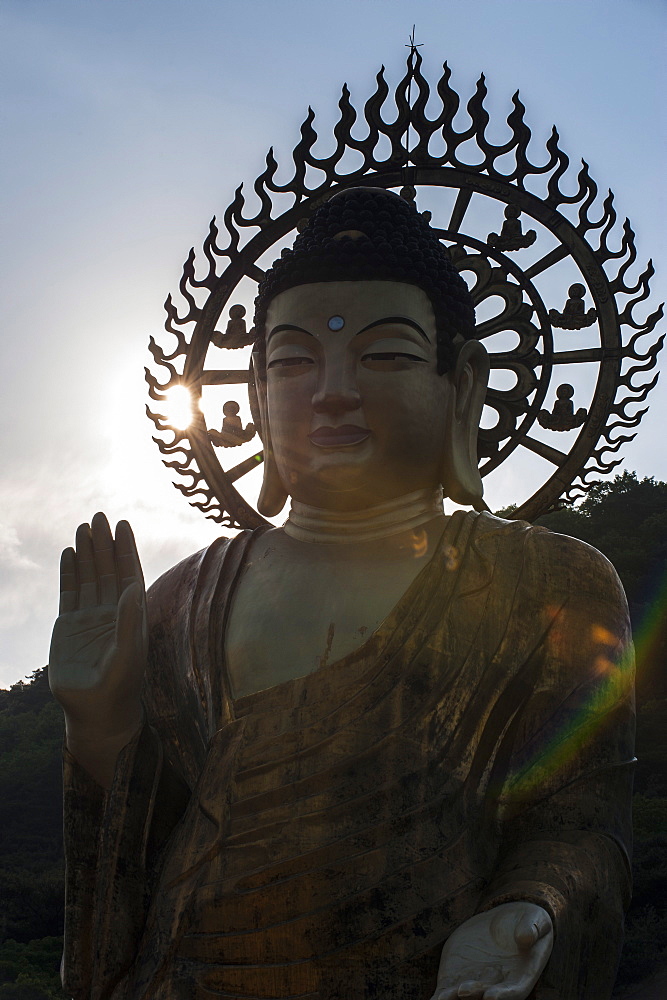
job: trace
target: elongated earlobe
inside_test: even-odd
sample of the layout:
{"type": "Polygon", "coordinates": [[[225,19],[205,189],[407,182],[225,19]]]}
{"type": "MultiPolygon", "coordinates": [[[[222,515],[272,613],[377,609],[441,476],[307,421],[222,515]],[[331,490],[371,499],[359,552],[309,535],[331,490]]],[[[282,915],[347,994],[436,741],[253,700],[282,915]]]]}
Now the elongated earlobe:
{"type": "Polygon", "coordinates": [[[284,507],[288,497],[280,478],[274,456],[270,438],[270,434],[266,434],[263,440],[264,448],[263,479],[258,501],[258,510],[264,517],[270,517],[278,515],[284,507]]]}
{"type": "Polygon", "coordinates": [[[478,466],[477,453],[477,439],[480,421],[485,398],[489,371],[489,361],[487,351],[479,341],[471,340],[465,342],[459,349],[454,370],[447,375],[452,383],[452,393],[448,417],[447,442],[443,471],[443,493],[460,505],[471,505],[477,510],[488,510],[483,500],[483,486],[478,466]]]}
{"type": "Polygon", "coordinates": [[[252,378],[249,388],[249,396],[252,416],[263,444],[264,457],[263,464],[263,479],[258,500],[258,511],[265,517],[277,516],[285,506],[288,496],[280,478],[274,456],[266,409],[266,383],[262,369],[264,360],[253,352],[252,367],[252,378]]]}

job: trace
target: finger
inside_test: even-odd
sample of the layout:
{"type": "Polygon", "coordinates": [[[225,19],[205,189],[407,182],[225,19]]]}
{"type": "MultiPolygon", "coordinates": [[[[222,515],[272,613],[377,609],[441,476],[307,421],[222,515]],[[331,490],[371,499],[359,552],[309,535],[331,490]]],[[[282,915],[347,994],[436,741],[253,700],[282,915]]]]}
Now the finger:
{"type": "Polygon", "coordinates": [[[538,932],[534,917],[530,916],[524,915],[519,922],[515,930],[514,937],[516,943],[521,950],[529,950],[538,940],[538,932]]]}
{"type": "Polygon", "coordinates": [[[79,592],[78,607],[82,609],[94,606],[98,603],[98,588],[94,562],[91,532],[90,526],[86,523],[78,526],[76,534],[76,561],[79,592]]]}
{"type": "Polygon", "coordinates": [[[94,515],[91,524],[91,532],[95,565],[99,583],[99,599],[102,604],[115,604],[118,599],[118,586],[112,534],[106,517],[103,513],[99,512],[94,515]]]}
{"type": "Polygon", "coordinates": [[[59,614],[65,614],[76,610],[78,594],[76,567],[76,555],[73,547],[69,547],[62,551],[60,563],[60,593],[59,614]]]}
{"type": "Polygon", "coordinates": [[[142,589],[138,581],[133,581],[121,594],[118,604],[118,611],[116,623],[116,644],[118,648],[128,652],[131,650],[139,652],[145,631],[144,616],[145,612],[142,589]]]}
{"type": "Polygon", "coordinates": [[[458,989],[458,994],[454,994],[459,997],[474,998],[482,998],[485,988],[485,984],[478,980],[470,980],[461,983],[458,989]]]}
{"type": "Polygon", "coordinates": [[[524,1000],[529,994],[533,984],[525,981],[517,984],[507,985],[497,985],[489,987],[483,994],[483,1000],[524,1000]]]}
{"type": "Polygon", "coordinates": [[[552,929],[551,919],[543,909],[540,913],[523,914],[516,927],[514,936],[517,944],[521,950],[527,950],[534,946],[536,942],[552,929]]]}
{"type": "Polygon", "coordinates": [[[119,587],[121,593],[128,586],[133,582],[138,582],[143,590],[143,575],[134,537],[131,527],[127,521],[121,519],[116,526],[116,558],[118,571],[119,587]]]}
{"type": "Polygon", "coordinates": [[[538,932],[538,938],[541,939],[553,931],[553,923],[550,914],[545,910],[541,910],[538,914],[535,922],[538,932]]]}

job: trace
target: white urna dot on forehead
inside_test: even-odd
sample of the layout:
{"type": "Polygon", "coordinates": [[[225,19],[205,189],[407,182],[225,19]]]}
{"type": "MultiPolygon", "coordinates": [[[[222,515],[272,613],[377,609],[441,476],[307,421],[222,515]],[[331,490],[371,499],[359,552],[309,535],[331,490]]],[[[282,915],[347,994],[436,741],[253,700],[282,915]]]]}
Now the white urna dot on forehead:
{"type": "Polygon", "coordinates": [[[327,324],[329,329],[333,331],[337,331],[341,330],[344,326],[345,322],[343,317],[339,315],[335,315],[330,317],[327,324]]]}

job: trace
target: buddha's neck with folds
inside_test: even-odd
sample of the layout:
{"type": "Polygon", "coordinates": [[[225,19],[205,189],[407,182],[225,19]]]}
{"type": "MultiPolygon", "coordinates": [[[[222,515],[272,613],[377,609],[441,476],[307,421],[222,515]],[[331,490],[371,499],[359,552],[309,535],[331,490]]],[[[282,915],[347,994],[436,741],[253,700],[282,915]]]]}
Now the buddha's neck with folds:
{"type": "Polygon", "coordinates": [[[296,540],[319,543],[356,543],[377,540],[394,536],[407,531],[418,529],[438,516],[444,515],[442,489],[438,487],[422,489],[358,511],[337,511],[315,507],[292,500],[288,519],[284,526],[285,533],[296,540]]]}

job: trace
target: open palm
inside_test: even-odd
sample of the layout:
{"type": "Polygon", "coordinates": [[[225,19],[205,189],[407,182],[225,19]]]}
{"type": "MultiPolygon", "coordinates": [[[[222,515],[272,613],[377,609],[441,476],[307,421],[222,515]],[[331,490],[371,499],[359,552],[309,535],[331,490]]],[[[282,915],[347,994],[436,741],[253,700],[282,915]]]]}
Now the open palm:
{"type": "Polygon", "coordinates": [[[456,929],[446,942],[442,953],[437,988],[431,1000],[455,1000],[460,997],[488,1000],[526,1000],[547,963],[553,944],[553,932],[551,918],[542,907],[523,901],[505,903],[474,916],[456,929]]]}
{"type": "Polygon", "coordinates": [[[53,630],[49,662],[49,682],[54,695],[64,709],[69,733],[94,729],[103,737],[124,735],[137,726],[141,716],[140,694],[147,648],[146,603],[142,572],[131,528],[127,522],[118,522],[115,541],[105,516],[97,513],[90,524],[79,525],[76,535],[76,548],[64,549],[61,560],[60,613],[53,630]]]}

